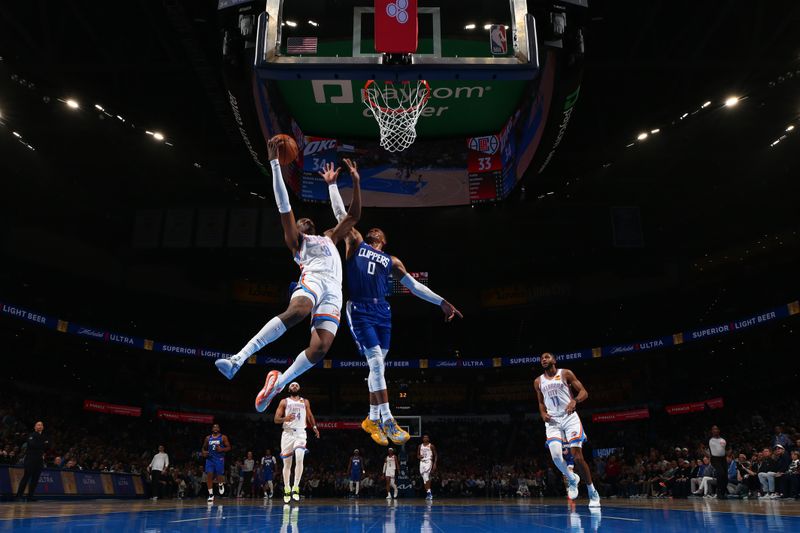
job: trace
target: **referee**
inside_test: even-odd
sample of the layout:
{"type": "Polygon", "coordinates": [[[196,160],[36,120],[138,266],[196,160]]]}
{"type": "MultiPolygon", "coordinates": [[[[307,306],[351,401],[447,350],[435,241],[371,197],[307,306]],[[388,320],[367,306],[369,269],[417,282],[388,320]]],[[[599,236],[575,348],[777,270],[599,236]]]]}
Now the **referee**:
{"type": "Polygon", "coordinates": [[[726,459],[726,440],[720,436],[720,428],[714,424],[711,428],[711,437],[709,441],[710,460],[716,474],[716,492],[718,500],[727,498],[728,469],[726,459]]]}
{"type": "Polygon", "coordinates": [[[24,493],[26,484],[28,487],[28,494],[27,501],[35,501],[34,495],[38,484],[40,475],[43,468],[43,460],[45,449],[49,446],[49,442],[43,434],[44,429],[44,425],[42,421],[37,421],[34,426],[34,430],[28,437],[26,443],[26,451],[24,459],[24,473],[18,487],[16,497],[21,498],[24,493]]]}

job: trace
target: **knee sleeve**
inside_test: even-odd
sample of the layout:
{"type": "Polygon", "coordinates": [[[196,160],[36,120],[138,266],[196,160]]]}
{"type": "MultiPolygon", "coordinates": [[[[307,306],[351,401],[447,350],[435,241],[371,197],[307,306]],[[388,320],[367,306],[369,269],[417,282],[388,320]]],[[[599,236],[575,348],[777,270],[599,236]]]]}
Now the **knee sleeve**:
{"type": "Polygon", "coordinates": [[[386,382],[384,376],[384,360],[379,345],[365,350],[365,353],[370,371],[368,379],[368,387],[370,392],[374,392],[386,389],[386,382]]]}
{"type": "Polygon", "coordinates": [[[548,445],[551,455],[553,461],[556,467],[569,479],[571,479],[571,475],[562,454],[562,443],[559,441],[551,441],[548,445]]]}
{"type": "Polygon", "coordinates": [[[302,475],[304,466],[303,461],[304,461],[305,449],[295,449],[295,474],[294,485],[299,486],[302,475]]]}

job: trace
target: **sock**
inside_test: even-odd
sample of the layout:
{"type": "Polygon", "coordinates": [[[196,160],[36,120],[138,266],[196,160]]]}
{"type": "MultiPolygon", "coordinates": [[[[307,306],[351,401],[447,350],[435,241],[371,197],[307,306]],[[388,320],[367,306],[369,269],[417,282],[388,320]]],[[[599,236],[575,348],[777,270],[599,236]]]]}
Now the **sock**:
{"type": "Polygon", "coordinates": [[[252,355],[268,344],[276,340],[286,331],[286,327],[278,317],[274,317],[235,355],[231,357],[232,362],[237,365],[241,365],[252,355]]]}
{"type": "Polygon", "coordinates": [[[297,357],[292,364],[281,376],[277,381],[276,386],[279,390],[309,369],[315,365],[309,361],[304,350],[297,357]]]}
{"type": "Polygon", "coordinates": [[[305,449],[299,448],[295,450],[295,477],[294,481],[295,483],[294,487],[299,488],[300,481],[303,473],[304,467],[304,461],[305,449]]]}
{"type": "Polygon", "coordinates": [[[595,488],[594,488],[593,484],[587,484],[587,488],[590,495],[594,493],[595,492],[595,488]]]}
{"type": "Polygon", "coordinates": [[[370,421],[381,422],[380,409],[378,405],[372,405],[371,403],[370,407],[369,416],[370,421]]]}
{"type": "Polygon", "coordinates": [[[209,489],[208,490],[209,495],[213,495],[213,488],[209,489]]]}
{"type": "Polygon", "coordinates": [[[291,470],[292,465],[291,456],[284,459],[283,464],[283,476],[285,491],[289,491],[290,486],[291,470]]]}
{"type": "Polygon", "coordinates": [[[389,407],[389,402],[383,403],[378,406],[380,412],[380,416],[381,420],[385,422],[387,420],[393,418],[392,414],[389,407]]]}

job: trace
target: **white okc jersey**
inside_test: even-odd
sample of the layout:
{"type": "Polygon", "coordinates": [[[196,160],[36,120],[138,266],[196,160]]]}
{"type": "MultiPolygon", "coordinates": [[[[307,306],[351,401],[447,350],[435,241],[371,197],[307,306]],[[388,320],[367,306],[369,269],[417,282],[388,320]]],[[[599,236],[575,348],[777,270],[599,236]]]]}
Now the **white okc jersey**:
{"type": "Polygon", "coordinates": [[[567,404],[572,401],[573,397],[569,386],[562,377],[562,370],[559,368],[553,378],[548,378],[545,374],[541,374],[539,386],[543,396],[548,415],[558,417],[565,415],[567,404]]]}
{"type": "Polygon", "coordinates": [[[329,237],[322,235],[308,235],[302,234],[302,243],[294,258],[295,262],[299,265],[304,274],[309,273],[313,273],[322,274],[331,277],[341,285],[342,279],[342,265],[340,255],[333,241],[329,237]]]}
{"type": "Polygon", "coordinates": [[[387,457],[384,466],[384,475],[387,477],[395,477],[397,468],[397,462],[396,456],[387,457]]]}
{"type": "Polygon", "coordinates": [[[296,417],[292,421],[283,423],[283,430],[289,430],[296,431],[300,430],[305,431],[306,427],[306,408],[305,401],[301,398],[295,400],[290,397],[286,398],[285,417],[292,414],[296,417]]]}
{"type": "Polygon", "coordinates": [[[425,463],[426,462],[432,462],[433,453],[430,447],[430,444],[426,445],[421,443],[420,448],[421,462],[425,463]]]}

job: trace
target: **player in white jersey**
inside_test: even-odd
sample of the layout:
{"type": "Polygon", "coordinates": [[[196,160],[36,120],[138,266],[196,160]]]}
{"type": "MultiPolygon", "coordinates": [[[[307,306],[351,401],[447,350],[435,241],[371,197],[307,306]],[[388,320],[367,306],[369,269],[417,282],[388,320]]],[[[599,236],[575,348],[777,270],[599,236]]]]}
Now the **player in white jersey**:
{"type": "Polygon", "coordinates": [[[396,499],[398,495],[398,489],[395,481],[398,469],[399,471],[397,457],[394,453],[393,448],[389,448],[387,457],[386,457],[383,468],[383,472],[386,482],[387,495],[386,500],[396,499]]]}
{"type": "MultiPolygon", "coordinates": [[[[273,174],[273,187],[284,233],[284,240],[301,270],[301,276],[294,290],[287,310],[269,321],[238,353],[229,358],[218,359],[215,365],[230,380],[245,361],[263,347],[279,338],[286,330],[311,315],[311,337],[309,347],[302,351],[283,374],[276,370],[270,371],[255,401],[256,411],[263,412],[272,400],[290,382],[325,357],[338,330],[342,295],[342,263],[336,244],[346,236],[359,220],[361,212],[360,179],[353,177],[353,198],[349,211],[333,229],[326,230],[322,235],[317,235],[315,224],[309,218],[295,219],[282,176],[278,158],[280,146],[271,140],[267,145],[273,174]]],[[[339,174],[340,169],[329,163],[321,174],[328,179],[339,174]]]]}
{"type": "Polygon", "coordinates": [[[417,457],[420,462],[420,473],[423,480],[426,493],[426,500],[432,500],[431,481],[431,476],[436,470],[438,455],[435,446],[430,442],[430,438],[427,434],[422,437],[423,442],[418,447],[417,457]]]}
{"type": "Polygon", "coordinates": [[[290,498],[299,501],[299,488],[303,470],[303,462],[306,451],[307,437],[306,428],[311,427],[316,437],[320,437],[310,406],[310,402],[299,395],[300,387],[297,382],[292,382],[289,386],[290,396],[281,400],[275,413],[274,422],[283,426],[283,433],[281,439],[281,450],[280,455],[283,462],[284,502],[289,504],[290,498]],[[291,478],[292,457],[294,460],[295,468],[294,477],[294,486],[290,484],[291,478]]]}
{"type": "Polygon", "coordinates": [[[579,416],[575,410],[577,404],[588,399],[588,393],[572,371],[565,369],[556,369],[556,356],[546,351],[541,357],[541,363],[544,373],[535,379],[534,386],[537,395],[540,415],[545,423],[546,435],[546,443],[556,466],[568,480],[568,497],[573,500],[577,498],[580,476],[569,469],[562,455],[562,446],[568,446],[573,456],[576,467],[584,477],[590,497],[589,507],[600,507],[600,497],[593,485],[590,472],[582,453],[582,445],[586,438],[579,416]],[[578,394],[573,397],[572,388],[578,394]]]}

